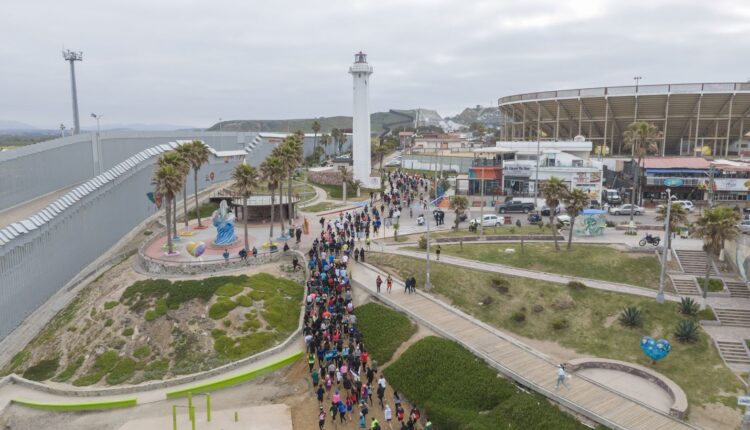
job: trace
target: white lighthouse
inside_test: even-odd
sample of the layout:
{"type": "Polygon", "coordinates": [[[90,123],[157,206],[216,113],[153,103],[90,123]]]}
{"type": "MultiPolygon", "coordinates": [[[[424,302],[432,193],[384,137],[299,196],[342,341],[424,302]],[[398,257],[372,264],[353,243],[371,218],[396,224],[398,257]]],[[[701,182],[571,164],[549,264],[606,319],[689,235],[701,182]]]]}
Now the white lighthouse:
{"type": "Polygon", "coordinates": [[[370,76],[373,72],[373,68],[366,62],[366,54],[360,52],[355,55],[355,63],[348,69],[353,78],[353,178],[362,182],[364,187],[373,188],[379,181],[379,177],[370,179],[371,169],[371,130],[369,110],[369,82],[370,76]]]}

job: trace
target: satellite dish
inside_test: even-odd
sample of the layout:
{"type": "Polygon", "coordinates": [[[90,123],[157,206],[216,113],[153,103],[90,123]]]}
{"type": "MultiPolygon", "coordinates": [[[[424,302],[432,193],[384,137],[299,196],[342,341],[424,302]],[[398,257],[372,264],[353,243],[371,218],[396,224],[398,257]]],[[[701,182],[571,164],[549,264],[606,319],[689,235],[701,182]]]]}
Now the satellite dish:
{"type": "Polygon", "coordinates": [[[574,142],[585,142],[586,140],[585,136],[581,135],[578,135],[573,138],[574,142]]]}

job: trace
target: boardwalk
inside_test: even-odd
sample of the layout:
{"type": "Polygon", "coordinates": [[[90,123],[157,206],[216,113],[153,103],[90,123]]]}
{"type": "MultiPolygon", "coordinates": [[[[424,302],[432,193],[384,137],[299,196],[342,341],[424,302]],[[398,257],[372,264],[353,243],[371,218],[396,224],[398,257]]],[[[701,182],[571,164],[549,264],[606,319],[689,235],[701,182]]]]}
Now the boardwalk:
{"type": "MultiPolygon", "coordinates": [[[[694,427],[666,414],[584,378],[576,376],[570,384],[572,389],[555,391],[556,363],[548,357],[519,342],[515,339],[424,293],[403,294],[403,284],[396,282],[395,293],[377,295],[385,303],[406,314],[445,337],[458,342],[510,378],[552,399],[557,402],[610,428],[621,429],[689,429],[694,427]]],[[[353,285],[375,294],[375,278],[379,272],[370,265],[354,264],[352,270],[353,285]]]]}

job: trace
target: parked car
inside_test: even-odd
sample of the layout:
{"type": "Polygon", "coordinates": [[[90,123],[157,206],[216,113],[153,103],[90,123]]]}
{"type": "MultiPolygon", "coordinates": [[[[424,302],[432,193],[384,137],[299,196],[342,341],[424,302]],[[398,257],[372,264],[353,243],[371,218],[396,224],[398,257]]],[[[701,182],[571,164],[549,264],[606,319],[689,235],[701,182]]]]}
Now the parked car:
{"type": "Polygon", "coordinates": [[[530,213],[527,218],[527,221],[531,224],[535,224],[533,225],[539,224],[543,222],[541,215],[539,213],[533,212],[535,213],[530,213]]]}
{"type": "Polygon", "coordinates": [[[639,215],[644,213],[644,208],[636,205],[629,204],[625,204],[617,207],[609,207],[609,214],[620,215],[629,215],[631,212],[631,208],[632,206],[632,211],[634,215],[639,215]]]}
{"type": "Polygon", "coordinates": [[[386,168],[387,167],[401,166],[401,161],[400,157],[399,157],[392,159],[385,164],[386,168]]]}
{"type": "Polygon", "coordinates": [[[497,206],[497,210],[499,213],[516,212],[529,213],[535,209],[534,203],[528,203],[520,201],[514,200],[516,201],[507,201],[497,206]]]}
{"type": "MultiPolygon", "coordinates": [[[[550,213],[551,211],[549,207],[545,205],[546,206],[543,206],[540,212],[540,215],[545,216],[550,216],[550,213]]],[[[554,211],[555,215],[559,214],[561,211],[560,206],[556,206],[554,211]]]]}
{"type": "Polygon", "coordinates": [[[676,203],[680,203],[687,212],[693,212],[694,208],[693,202],[688,200],[681,200],[674,202],[676,203]]]}
{"type": "Polygon", "coordinates": [[[569,215],[557,215],[556,218],[558,225],[561,224],[564,226],[570,226],[570,223],[571,219],[569,215]]]}
{"type": "MultiPolygon", "coordinates": [[[[492,214],[483,215],[482,222],[482,226],[486,227],[490,227],[499,226],[503,224],[503,219],[496,215],[492,214]]],[[[470,221],[476,225],[480,224],[479,223],[479,219],[475,218],[470,221]]]]}
{"type": "Polygon", "coordinates": [[[750,220],[742,220],[741,223],[736,226],[742,233],[746,234],[750,234],[750,220]]]}
{"type": "Polygon", "coordinates": [[[591,200],[589,203],[589,208],[596,209],[601,209],[601,205],[599,201],[597,200],[591,200]]]}

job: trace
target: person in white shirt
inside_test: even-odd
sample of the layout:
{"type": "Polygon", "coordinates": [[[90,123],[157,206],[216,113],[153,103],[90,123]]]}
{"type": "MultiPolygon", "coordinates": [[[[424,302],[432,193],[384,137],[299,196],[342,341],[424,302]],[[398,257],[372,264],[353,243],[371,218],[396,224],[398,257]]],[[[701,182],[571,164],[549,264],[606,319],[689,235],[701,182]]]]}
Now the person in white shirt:
{"type": "Polygon", "coordinates": [[[386,387],[386,380],[382,374],[381,374],[379,379],[378,381],[378,385],[382,387],[384,390],[386,387]]]}
{"type": "Polygon", "coordinates": [[[561,384],[567,388],[568,389],[570,389],[566,382],[566,377],[567,375],[564,366],[564,364],[560,364],[558,367],[557,374],[557,381],[555,389],[557,390],[561,384]]]}

